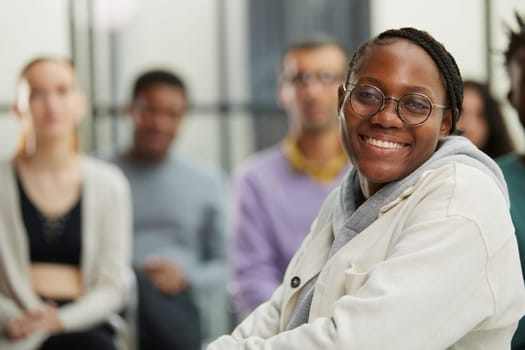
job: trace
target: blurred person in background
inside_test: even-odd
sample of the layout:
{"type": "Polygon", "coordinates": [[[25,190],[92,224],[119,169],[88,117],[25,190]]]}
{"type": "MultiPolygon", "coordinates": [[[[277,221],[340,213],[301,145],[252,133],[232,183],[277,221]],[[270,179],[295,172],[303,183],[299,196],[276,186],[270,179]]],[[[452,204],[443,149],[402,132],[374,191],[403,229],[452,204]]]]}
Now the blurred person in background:
{"type": "MultiPolygon", "coordinates": [[[[522,266],[523,277],[525,281],[525,170],[525,154],[512,153],[506,156],[496,159],[503,172],[507,183],[511,204],[510,210],[516,233],[522,266]]],[[[510,88],[507,96],[510,103],[517,113],[522,126],[525,127],[525,18],[516,13],[517,22],[519,26],[517,31],[509,30],[509,43],[505,53],[505,64],[510,80],[510,88]]],[[[525,319],[522,319],[512,341],[512,350],[525,349],[525,319]]]]}
{"type": "Polygon", "coordinates": [[[29,62],[20,74],[14,111],[22,119],[23,133],[20,150],[13,159],[0,163],[0,294],[0,349],[115,349],[114,338],[115,329],[110,325],[112,319],[123,308],[128,291],[131,273],[130,264],[131,206],[128,182],[117,167],[86,156],[80,152],[76,128],[85,111],[86,102],[80,90],[72,62],[62,59],[43,57],[29,62]]]}
{"type": "Polygon", "coordinates": [[[512,141],[507,131],[502,113],[498,102],[492,95],[486,84],[471,80],[465,80],[463,83],[464,94],[463,105],[463,113],[458,122],[458,129],[463,131],[463,135],[469,139],[481,150],[491,157],[494,158],[507,154],[513,151],[512,141]]]}
{"type": "Polygon", "coordinates": [[[132,119],[134,129],[132,146],[112,161],[123,170],[131,185],[134,219],[133,262],[138,281],[139,295],[139,320],[141,349],[173,349],[190,350],[199,349],[201,345],[201,327],[206,331],[208,313],[214,312],[209,303],[212,295],[225,287],[227,276],[227,259],[225,247],[225,180],[219,171],[171,151],[172,143],[177,137],[188,108],[188,94],[183,80],[173,73],[165,70],[151,70],[140,75],[134,83],[128,112],[132,119]]]}
{"type": "Polygon", "coordinates": [[[317,35],[292,44],[284,52],[281,63],[280,80],[277,93],[280,106],[286,111],[289,121],[288,135],[280,144],[255,154],[237,169],[234,175],[234,198],[232,260],[233,264],[235,304],[239,314],[246,314],[268,299],[281,282],[287,265],[308,232],[311,224],[322,203],[330,191],[339,184],[348,169],[348,160],[338,139],[337,105],[337,87],[343,81],[347,57],[341,45],[331,38],[323,35],[317,35]]]}

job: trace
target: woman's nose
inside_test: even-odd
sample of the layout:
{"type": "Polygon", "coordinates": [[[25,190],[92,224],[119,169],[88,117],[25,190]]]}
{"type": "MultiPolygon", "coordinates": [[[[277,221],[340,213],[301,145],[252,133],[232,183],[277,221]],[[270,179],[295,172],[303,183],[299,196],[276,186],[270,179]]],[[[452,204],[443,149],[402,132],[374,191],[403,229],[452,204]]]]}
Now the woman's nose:
{"type": "Polygon", "coordinates": [[[370,121],[372,124],[379,125],[385,128],[403,128],[404,124],[398,113],[398,100],[393,98],[385,98],[384,105],[375,115],[370,118],[370,121]]]}

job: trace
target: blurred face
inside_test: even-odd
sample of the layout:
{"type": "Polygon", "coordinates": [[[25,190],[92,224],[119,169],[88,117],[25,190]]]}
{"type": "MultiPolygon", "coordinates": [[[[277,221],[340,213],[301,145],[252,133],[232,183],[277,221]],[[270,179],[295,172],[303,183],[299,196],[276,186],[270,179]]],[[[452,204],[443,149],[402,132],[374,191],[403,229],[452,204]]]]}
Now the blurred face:
{"type": "MultiPolygon", "coordinates": [[[[399,118],[394,100],[386,100],[385,108],[369,118],[364,118],[354,113],[349,100],[350,93],[341,87],[339,91],[339,98],[341,117],[341,135],[344,147],[351,161],[357,167],[364,195],[368,197],[388,183],[405,177],[415,170],[433,154],[437,146],[438,140],[448,134],[450,127],[449,109],[433,108],[430,116],[422,125],[408,126],[399,118]]],[[[436,65],[428,54],[420,47],[406,40],[395,40],[386,45],[371,45],[360,60],[358,70],[351,76],[350,84],[370,84],[380,89],[386,97],[398,98],[406,94],[425,94],[433,103],[446,105],[446,96],[443,83],[436,65]]],[[[362,97],[368,99],[368,95],[362,97]]]]}
{"type": "Polygon", "coordinates": [[[19,85],[16,109],[19,115],[29,115],[33,125],[37,142],[44,142],[48,140],[71,136],[74,132],[76,126],[85,110],[85,101],[78,89],[75,73],[70,65],[65,62],[48,60],[36,63],[27,70],[19,85]]]}
{"type": "Polygon", "coordinates": [[[509,74],[511,83],[510,90],[508,96],[509,101],[517,111],[522,125],[525,127],[525,79],[524,75],[525,69],[525,47],[521,47],[523,48],[518,49],[511,60],[509,64],[509,74]]]}
{"type": "Polygon", "coordinates": [[[457,124],[458,129],[465,131],[463,135],[469,139],[479,148],[483,148],[487,142],[488,134],[488,124],[482,97],[475,89],[469,88],[464,89],[463,109],[463,113],[457,124]]]}
{"type": "Polygon", "coordinates": [[[169,150],[172,142],[176,136],[180,127],[187,105],[186,97],[183,91],[179,88],[166,84],[159,83],[146,86],[139,94],[129,109],[134,121],[134,150],[144,158],[153,160],[161,158],[165,156],[169,150]]]}
{"type": "Polygon", "coordinates": [[[283,79],[278,91],[280,105],[286,110],[289,116],[292,130],[300,134],[303,133],[318,132],[335,127],[337,123],[337,87],[343,80],[346,62],[346,58],[344,54],[338,47],[331,45],[310,49],[299,49],[289,52],[284,58],[282,72],[283,79]]]}

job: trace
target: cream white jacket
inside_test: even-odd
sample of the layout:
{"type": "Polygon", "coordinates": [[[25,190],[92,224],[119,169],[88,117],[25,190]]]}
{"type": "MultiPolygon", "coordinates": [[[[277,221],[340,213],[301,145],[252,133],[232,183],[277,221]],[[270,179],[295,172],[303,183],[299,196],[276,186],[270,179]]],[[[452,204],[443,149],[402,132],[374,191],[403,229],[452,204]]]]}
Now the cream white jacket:
{"type": "Polygon", "coordinates": [[[289,350],[339,349],[343,350],[405,350],[484,349],[497,350],[510,349],[510,341],[518,321],[525,312],[525,295],[516,241],[507,203],[501,190],[488,175],[470,166],[453,163],[427,173],[398,198],[381,209],[378,219],[327,260],[327,256],[333,240],[332,209],[338,202],[338,192],[334,192],[327,200],[310,233],[289,265],[282,284],[267,303],[260,306],[237,327],[231,336],[223,336],[208,346],[208,350],[258,349],[289,350]],[[319,272],[307,324],[285,331],[301,287],[319,272]]]}
{"type": "MultiPolygon", "coordinates": [[[[127,295],[131,274],[130,265],[131,207],[129,187],[127,181],[119,169],[114,166],[85,156],[82,161],[83,167],[82,211],[82,246],[81,269],[85,292],[84,296],[72,303],[60,308],[59,316],[66,331],[80,330],[103,322],[111,315],[122,308],[127,295]]],[[[39,306],[43,302],[33,293],[29,272],[30,263],[27,236],[22,218],[14,167],[11,161],[1,161],[0,167],[0,263],[0,349],[33,349],[48,335],[39,334],[18,342],[8,342],[3,331],[7,320],[25,310],[29,310],[39,306]]]]}

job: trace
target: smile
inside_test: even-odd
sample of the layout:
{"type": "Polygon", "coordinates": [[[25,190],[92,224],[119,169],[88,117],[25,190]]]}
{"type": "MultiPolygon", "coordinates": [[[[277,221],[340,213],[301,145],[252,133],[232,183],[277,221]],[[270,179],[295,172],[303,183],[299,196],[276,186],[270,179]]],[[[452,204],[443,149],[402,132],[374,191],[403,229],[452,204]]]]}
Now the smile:
{"type": "Polygon", "coordinates": [[[388,149],[400,149],[404,147],[404,145],[403,144],[389,141],[386,141],[365,137],[365,142],[370,145],[372,145],[379,148],[388,149]]]}

